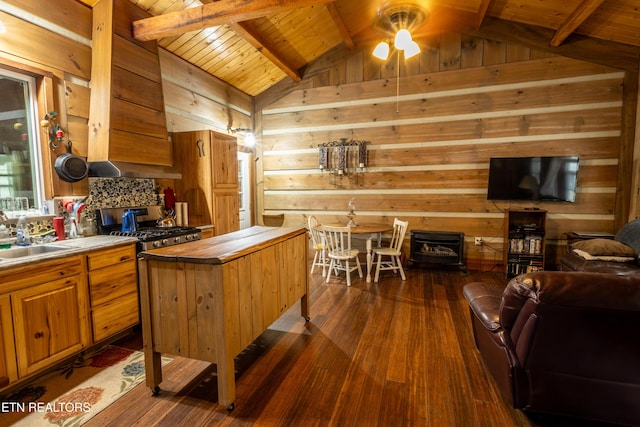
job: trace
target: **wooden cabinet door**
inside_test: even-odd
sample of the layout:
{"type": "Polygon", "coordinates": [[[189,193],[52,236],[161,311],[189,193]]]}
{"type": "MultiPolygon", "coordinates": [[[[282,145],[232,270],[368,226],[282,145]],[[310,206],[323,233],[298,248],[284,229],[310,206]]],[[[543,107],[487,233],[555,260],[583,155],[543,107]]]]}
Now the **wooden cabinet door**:
{"type": "Polygon", "coordinates": [[[81,280],[79,275],[75,275],[11,293],[11,303],[14,318],[13,322],[16,348],[18,371],[21,377],[37,371],[55,362],[63,359],[79,351],[85,346],[83,324],[86,320],[86,291],[82,296],[82,285],[86,286],[86,281],[81,280]]]}
{"type": "Polygon", "coordinates": [[[239,230],[239,202],[237,189],[232,189],[228,190],[215,190],[213,194],[214,212],[215,212],[214,223],[214,231],[215,235],[220,235],[239,230]]]}
{"type": "Polygon", "coordinates": [[[234,137],[209,131],[175,133],[173,136],[175,165],[182,172],[182,179],[175,182],[177,200],[186,201],[189,206],[189,225],[195,226],[214,224],[214,235],[224,234],[239,229],[239,209],[237,143],[234,137]]]}
{"type": "Polygon", "coordinates": [[[10,298],[7,294],[0,297],[0,388],[3,388],[9,384],[17,380],[17,371],[12,319],[11,312],[10,298]]]}
{"type": "Polygon", "coordinates": [[[179,201],[187,201],[189,208],[189,225],[193,226],[214,224],[212,212],[212,188],[211,153],[210,136],[208,131],[204,132],[192,132],[174,133],[173,138],[175,163],[183,178],[175,181],[175,187],[176,196],[179,201]]]}
{"type": "Polygon", "coordinates": [[[212,180],[213,188],[238,188],[238,169],[237,142],[237,138],[211,132],[211,137],[212,143],[211,147],[212,169],[213,173],[212,180]]]}
{"type": "Polygon", "coordinates": [[[211,131],[212,172],[213,211],[214,231],[215,235],[219,235],[239,230],[240,226],[239,211],[239,192],[238,175],[237,138],[212,132],[211,131]]]}

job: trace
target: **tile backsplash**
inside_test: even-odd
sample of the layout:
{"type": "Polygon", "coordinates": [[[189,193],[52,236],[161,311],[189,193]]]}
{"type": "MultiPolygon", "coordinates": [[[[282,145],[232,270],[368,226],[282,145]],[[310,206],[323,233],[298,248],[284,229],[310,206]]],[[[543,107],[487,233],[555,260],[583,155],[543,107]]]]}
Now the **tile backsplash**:
{"type": "Polygon", "coordinates": [[[92,212],[99,208],[112,207],[125,207],[157,205],[161,203],[159,199],[159,195],[155,187],[155,179],[115,178],[89,178],[89,197],[86,202],[87,206],[92,212]]]}

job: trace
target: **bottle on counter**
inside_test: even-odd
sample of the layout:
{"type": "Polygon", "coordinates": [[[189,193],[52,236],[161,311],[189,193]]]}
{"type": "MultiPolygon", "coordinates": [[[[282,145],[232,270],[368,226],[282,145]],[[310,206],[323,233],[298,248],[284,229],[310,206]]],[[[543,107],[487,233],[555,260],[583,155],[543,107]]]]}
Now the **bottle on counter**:
{"type": "Polygon", "coordinates": [[[26,246],[30,245],[30,236],[27,223],[25,216],[20,216],[17,223],[16,234],[16,244],[19,246],[26,246]]]}

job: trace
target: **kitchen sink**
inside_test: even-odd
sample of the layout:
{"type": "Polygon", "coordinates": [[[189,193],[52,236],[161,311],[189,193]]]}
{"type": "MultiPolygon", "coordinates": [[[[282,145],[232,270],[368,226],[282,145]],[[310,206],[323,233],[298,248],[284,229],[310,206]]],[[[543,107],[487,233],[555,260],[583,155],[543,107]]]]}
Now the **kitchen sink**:
{"type": "Polygon", "coordinates": [[[38,255],[67,250],[72,249],[66,246],[48,245],[34,245],[36,246],[17,247],[13,247],[8,249],[0,250],[0,260],[6,258],[19,258],[29,256],[38,255]]]}

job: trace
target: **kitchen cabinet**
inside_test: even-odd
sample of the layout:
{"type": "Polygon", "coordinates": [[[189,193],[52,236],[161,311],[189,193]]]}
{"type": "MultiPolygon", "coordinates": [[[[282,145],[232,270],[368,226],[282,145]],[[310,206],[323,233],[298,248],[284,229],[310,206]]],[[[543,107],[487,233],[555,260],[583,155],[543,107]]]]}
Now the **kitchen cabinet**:
{"type": "Polygon", "coordinates": [[[17,380],[17,371],[14,340],[10,298],[7,294],[0,296],[0,389],[17,380]]]}
{"type": "Polygon", "coordinates": [[[182,172],[182,179],[175,181],[176,199],[188,202],[189,210],[189,225],[194,226],[214,224],[214,235],[225,234],[239,229],[239,187],[238,176],[237,143],[236,138],[211,131],[173,133],[175,166],[182,172]]]}
{"type": "Polygon", "coordinates": [[[127,0],[99,0],[93,7],[92,63],[89,124],[88,161],[115,161],[172,166],[172,147],[168,137],[164,107],[161,73],[156,40],[144,42],[133,39],[131,22],[151,16],[147,12],[127,0]]]}
{"type": "Polygon", "coordinates": [[[93,344],[105,341],[139,322],[136,252],[136,242],[133,240],[124,244],[111,245],[105,248],[101,245],[74,255],[65,255],[49,259],[22,263],[0,269],[2,277],[2,287],[0,297],[0,390],[26,379],[86,349],[93,344]]]}
{"type": "Polygon", "coordinates": [[[136,255],[135,245],[122,248],[115,248],[87,254],[88,275],[93,341],[99,342],[137,324],[139,319],[136,255]]]}
{"type": "Polygon", "coordinates": [[[17,364],[19,377],[24,377],[78,352],[89,344],[87,313],[87,295],[86,278],[82,264],[84,257],[77,256],[59,260],[54,271],[45,270],[49,275],[35,274],[35,278],[28,287],[10,293],[17,364]],[[57,277],[53,281],[50,277],[57,277]]]}

